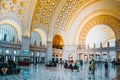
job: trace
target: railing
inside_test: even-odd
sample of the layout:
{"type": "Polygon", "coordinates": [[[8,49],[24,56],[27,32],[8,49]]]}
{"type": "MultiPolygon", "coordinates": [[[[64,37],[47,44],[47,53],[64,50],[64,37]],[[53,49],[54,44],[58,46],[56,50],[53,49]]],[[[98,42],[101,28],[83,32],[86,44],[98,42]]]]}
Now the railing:
{"type": "Polygon", "coordinates": [[[102,52],[115,51],[120,51],[120,46],[116,46],[112,47],[114,46],[110,47],[111,46],[107,47],[94,48],[96,47],[92,48],[85,49],[87,48],[83,45],[66,45],[64,46],[65,50],[63,49],[55,48],[54,47],[52,51],[55,52],[102,52]]]}
{"type": "Polygon", "coordinates": [[[34,46],[30,45],[30,51],[36,51],[40,52],[44,52],[48,49],[44,46],[34,46]]]}
{"type": "Polygon", "coordinates": [[[96,48],[84,49],[78,49],[77,52],[101,52],[114,51],[120,51],[120,46],[115,46],[117,47],[108,47],[96,48]]]}
{"type": "Polygon", "coordinates": [[[19,43],[12,42],[0,41],[0,47],[8,48],[12,48],[17,49],[15,48],[20,49],[21,48],[21,44],[19,43]]]}

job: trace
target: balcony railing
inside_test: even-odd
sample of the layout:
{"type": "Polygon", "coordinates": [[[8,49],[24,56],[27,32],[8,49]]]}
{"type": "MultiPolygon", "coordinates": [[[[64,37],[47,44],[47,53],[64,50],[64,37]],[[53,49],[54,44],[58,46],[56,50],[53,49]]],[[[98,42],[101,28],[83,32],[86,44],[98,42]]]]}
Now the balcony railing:
{"type": "Polygon", "coordinates": [[[10,42],[4,41],[0,41],[0,47],[9,48],[15,48],[13,49],[17,48],[20,49],[21,48],[21,44],[20,43],[10,42]]]}
{"type": "Polygon", "coordinates": [[[30,51],[36,51],[40,52],[44,52],[48,49],[44,46],[38,46],[30,45],[30,51]]]}

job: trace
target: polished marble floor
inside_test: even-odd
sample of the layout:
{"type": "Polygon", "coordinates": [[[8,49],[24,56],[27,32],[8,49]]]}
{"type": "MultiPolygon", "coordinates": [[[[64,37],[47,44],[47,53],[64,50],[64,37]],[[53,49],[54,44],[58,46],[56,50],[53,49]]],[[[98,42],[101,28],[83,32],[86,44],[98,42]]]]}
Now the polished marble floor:
{"type": "Polygon", "coordinates": [[[7,75],[0,75],[0,80],[120,80],[120,66],[113,66],[110,64],[109,63],[109,67],[107,71],[105,70],[104,65],[105,64],[96,64],[95,69],[95,74],[93,74],[89,73],[88,66],[88,64],[84,64],[83,66],[80,66],[80,70],[78,73],[75,69],[73,72],[69,69],[64,69],[63,66],[59,65],[56,66],[58,67],[46,68],[44,64],[40,64],[36,65],[31,64],[29,67],[21,67],[22,69],[20,73],[21,74],[7,75]]]}

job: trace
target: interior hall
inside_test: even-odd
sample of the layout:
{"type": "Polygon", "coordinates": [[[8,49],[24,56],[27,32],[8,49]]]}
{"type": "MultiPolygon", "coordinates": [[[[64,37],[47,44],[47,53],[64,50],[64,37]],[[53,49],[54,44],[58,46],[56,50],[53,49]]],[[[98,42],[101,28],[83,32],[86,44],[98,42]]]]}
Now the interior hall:
{"type": "Polygon", "coordinates": [[[0,80],[120,80],[120,0],[0,0],[0,80]]]}

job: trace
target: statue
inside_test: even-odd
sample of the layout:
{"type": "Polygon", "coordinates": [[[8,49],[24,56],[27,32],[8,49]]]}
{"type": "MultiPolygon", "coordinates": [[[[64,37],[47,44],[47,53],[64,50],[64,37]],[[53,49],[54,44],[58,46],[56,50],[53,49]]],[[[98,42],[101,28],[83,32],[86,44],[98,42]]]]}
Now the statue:
{"type": "Polygon", "coordinates": [[[4,41],[6,41],[7,35],[8,34],[4,34],[4,41]]]}
{"type": "Polygon", "coordinates": [[[13,36],[13,38],[12,42],[15,42],[15,36],[13,36]]]}
{"type": "Polygon", "coordinates": [[[19,43],[18,37],[17,39],[17,43],[19,43]]]}
{"type": "Polygon", "coordinates": [[[40,46],[42,46],[42,42],[40,40],[40,46]]]}
{"type": "Polygon", "coordinates": [[[34,46],[36,46],[36,39],[34,42],[34,46]]]}

